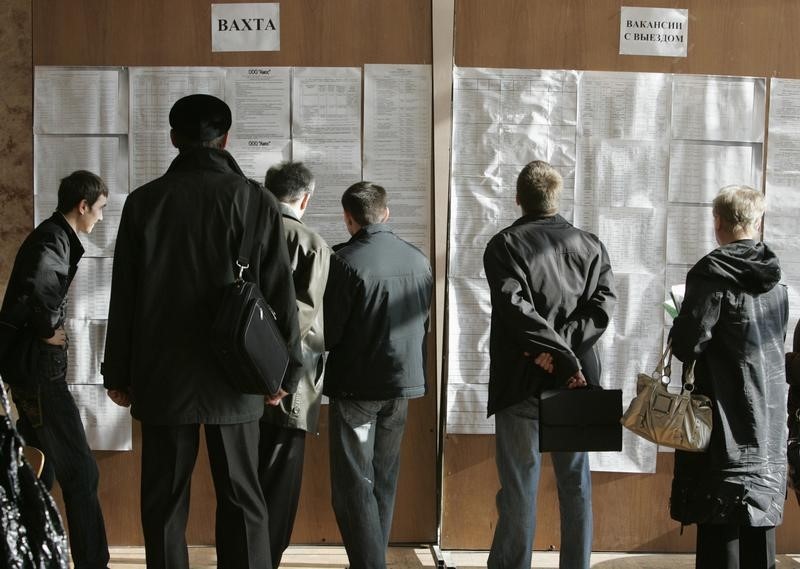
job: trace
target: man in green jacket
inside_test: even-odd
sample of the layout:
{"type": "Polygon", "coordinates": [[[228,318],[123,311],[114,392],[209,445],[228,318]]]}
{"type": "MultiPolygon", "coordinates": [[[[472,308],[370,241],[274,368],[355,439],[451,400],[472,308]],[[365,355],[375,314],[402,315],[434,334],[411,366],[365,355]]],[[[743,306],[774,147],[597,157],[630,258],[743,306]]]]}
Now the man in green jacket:
{"type": "Polygon", "coordinates": [[[277,198],[283,219],[297,301],[302,356],[302,367],[293,370],[297,391],[278,400],[270,400],[260,424],[259,477],[269,512],[269,536],[273,567],[278,568],[283,553],[290,540],[300,495],[306,432],[316,433],[322,397],[322,377],[324,368],[323,297],[328,277],[331,249],[319,235],[301,221],[315,187],[313,176],[307,167],[299,162],[285,162],[268,169],[264,186],[277,198]]]}

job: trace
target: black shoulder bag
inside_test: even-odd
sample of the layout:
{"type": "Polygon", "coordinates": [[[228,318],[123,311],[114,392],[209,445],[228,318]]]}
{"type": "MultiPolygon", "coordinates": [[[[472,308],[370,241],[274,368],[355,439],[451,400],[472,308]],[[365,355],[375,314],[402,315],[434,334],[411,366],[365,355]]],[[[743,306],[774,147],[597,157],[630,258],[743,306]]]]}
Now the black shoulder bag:
{"type": "Polygon", "coordinates": [[[275,395],[280,389],[289,359],[289,353],[284,339],[277,323],[275,314],[262,295],[257,285],[244,279],[245,271],[249,269],[249,255],[252,250],[254,233],[258,220],[260,209],[257,204],[249,209],[247,197],[245,203],[245,227],[238,258],[234,264],[239,273],[235,281],[225,287],[212,328],[213,346],[225,370],[228,382],[237,391],[247,394],[275,395]]]}

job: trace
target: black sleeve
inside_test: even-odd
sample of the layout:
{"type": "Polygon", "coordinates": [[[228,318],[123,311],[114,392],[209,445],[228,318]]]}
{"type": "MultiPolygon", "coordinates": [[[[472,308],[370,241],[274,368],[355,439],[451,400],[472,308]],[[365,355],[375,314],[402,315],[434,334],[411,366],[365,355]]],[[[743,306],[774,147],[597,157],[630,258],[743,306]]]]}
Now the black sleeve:
{"type": "Polygon", "coordinates": [[[102,374],[104,378],[104,386],[108,389],[127,390],[131,384],[131,367],[133,330],[135,315],[137,310],[139,257],[138,242],[134,233],[134,213],[129,200],[124,206],[116,239],[112,275],[111,291],[102,374]]]}
{"type": "Polygon", "coordinates": [[[348,322],[351,316],[352,307],[360,286],[359,280],[354,272],[340,256],[334,253],[330,257],[329,273],[323,300],[324,312],[325,349],[330,350],[336,346],[341,340],[347,327],[348,322]]]}

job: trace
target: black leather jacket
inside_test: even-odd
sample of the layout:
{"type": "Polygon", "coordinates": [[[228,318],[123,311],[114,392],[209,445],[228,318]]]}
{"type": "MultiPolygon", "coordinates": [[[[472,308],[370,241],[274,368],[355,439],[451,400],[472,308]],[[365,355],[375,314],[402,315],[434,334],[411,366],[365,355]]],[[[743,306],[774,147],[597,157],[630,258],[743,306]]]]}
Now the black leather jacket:
{"type": "Polygon", "coordinates": [[[588,382],[599,383],[600,364],[594,348],[607,326],[616,301],[614,279],[605,247],[595,235],[576,228],[559,215],[544,217],[529,215],[522,217],[491,239],[484,254],[484,266],[491,294],[492,307],[490,345],[489,415],[539,393],[544,389],[562,384],[579,369],[583,369],[588,382]],[[550,375],[534,364],[526,352],[534,356],[542,352],[551,353],[554,359],[554,374],[550,375]]]}
{"type": "MultiPolygon", "coordinates": [[[[247,216],[244,208],[260,210],[246,277],[257,284],[276,315],[277,321],[289,347],[292,368],[301,364],[296,300],[282,218],[275,197],[247,181],[232,156],[223,150],[201,148],[179,153],[165,175],[132,192],[125,204],[116,241],[103,375],[105,388],[132,389],[132,415],[141,421],[160,425],[201,423],[216,424],[240,423],[260,419],[265,404],[262,396],[241,394],[229,386],[212,347],[209,331],[224,287],[235,280],[234,270],[247,216]]],[[[290,393],[295,391],[297,379],[293,372],[286,372],[283,388],[290,393]]]]}
{"type": "Polygon", "coordinates": [[[787,389],[784,360],[784,346],[788,317],[788,296],[785,286],[779,284],[781,273],[778,259],[765,244],[742,240],[719,247],[699,261],[688,273],[685,299],[670,334],[675,355],[683,362],[695,361],[695,391],[711,398],[713,405],[713,422],[710,446],[706,453],[676,452],[671,508],[673,518],[685,523],[698,522],[756,526],[775,526],[781,522],[785,498],[787,429],[786,424],[787,389]]]}
{"type": "Polygon", "coordinates": [[[325,342],[330,351],[327,363],[323,392],[328,396],[364,400],[380,400],[421,397],[426,393],[426,338],[432,291],[432,273],[428,260],[418,249],[399,238],[385,224],[374,224],[363,228],[345,244],[336,246],[324,299],[324,318],[325,342]]]}
{"type": "MultiPolygon", "coordinates": [[[[26,327],[31,327],[34,336],[40,338],[50,338],[63,323],[65,318],[67,293],[84,250],[77,235],[61,213],[56,212],[48,219],[42,222],[23,242],[17,254],[0,313],[0,355],[4,352],[18,331],[26,327]]],[[[5,380],[13,382],[13,377],[5,380]]]]}

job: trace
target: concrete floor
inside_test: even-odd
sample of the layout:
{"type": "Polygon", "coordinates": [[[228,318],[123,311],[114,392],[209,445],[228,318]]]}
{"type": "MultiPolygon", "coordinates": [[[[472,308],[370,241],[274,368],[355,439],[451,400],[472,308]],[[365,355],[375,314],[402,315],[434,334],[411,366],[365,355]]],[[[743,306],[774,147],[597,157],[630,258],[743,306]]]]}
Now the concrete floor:
{"type": "MultiPolygon", "coordinates": [[[[592,569],[694,569],[694,556],[690,554],[648,554],[594,553],[591,565],[592,569]]],[[[280,567],[288,569],[344,569],[348,564],[344,548],[335,546],[292,546],[284,556],[280,567]]],[[[391,547],[387,557],[387,569],[436,569],[436,561],[429,547],[391,547]]],[[[110,569],[145,569],[144,550],[140,547],[111,547],[110,569]]],[[[486,567],[487,552],[445,551],[443,555],[449,567],[460,569],[482,569],[486,567]]],[[[190,547],[190,565],[192,569],[216,569],[216,557],[213,547],[190,547]]],[[[540,569],[558,569],[558,553],[536,552],[533,557],[533,567],[540,569]]],[[[777,569],[800,569],[800,554],[779,556],[777,569]]]]}

